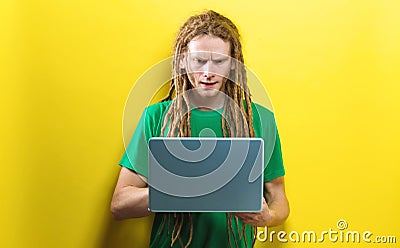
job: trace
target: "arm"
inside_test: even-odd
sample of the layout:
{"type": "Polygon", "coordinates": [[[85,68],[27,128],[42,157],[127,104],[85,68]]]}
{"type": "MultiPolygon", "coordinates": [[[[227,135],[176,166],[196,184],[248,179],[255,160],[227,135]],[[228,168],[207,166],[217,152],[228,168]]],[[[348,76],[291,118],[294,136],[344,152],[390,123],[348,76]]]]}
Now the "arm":
{"type": "Polygon", "coordinates": [[[130,170],[122,166],[119,176],[112,199],[110,209],[113,215],[116,220],[121,220],[129,218],[134,218],[147,216],[152,213],[148,210],[148,194],[147,179],[133,171],[130,170]]]}
{"type": "Polygon", "coordinates": [[[288,216],[290,211],[288,201],[286,197],[284,183],[284,177],[282,176],[265,183],[264,185],[265,189],[265,195],[264,195],[267,200],[263,199],[263,207],[261,212],[243,213],[235,213],[235,215],[241,219],[245,223],[250,224],[256,226],[276,226],[284,223],[288,216]]]}

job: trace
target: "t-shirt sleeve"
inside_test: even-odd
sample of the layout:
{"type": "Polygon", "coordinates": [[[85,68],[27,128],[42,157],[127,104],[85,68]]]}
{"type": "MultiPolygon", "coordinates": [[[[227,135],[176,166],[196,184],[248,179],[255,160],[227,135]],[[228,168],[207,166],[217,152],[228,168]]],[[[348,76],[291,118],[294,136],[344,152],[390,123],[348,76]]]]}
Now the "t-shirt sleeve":
{"type": "Polygon", "coordinates": [[[256,135],[264,140],[264,161],[265,165],[264,170],[264,182],[267,182],[277,178],[285,175],[285,171],[282,156],[281,145],[278,130],[276,125],[274,113],[268,109],[258,104],[253,104],[253,124],[255,129],[256,135]]]}
{"type": "Polygon", "coordinates": [[[270,158],[268,162],[264,171],[264,182],[267,182],[277,178],[285,175],[285,171],[282,156],[281,146],[279,134],[277,129],[275,126],[275,140],[273,150],[270,158]]]}
{"type": "Polygon", "coordinates": [[[146,115],[146,109],[142,114],[129,144],[126,148],[124,153],[119,163],[122,166],[132,170],[138,173],[147,178],[148,176],[148,141],[151,133],[146,115]]]}

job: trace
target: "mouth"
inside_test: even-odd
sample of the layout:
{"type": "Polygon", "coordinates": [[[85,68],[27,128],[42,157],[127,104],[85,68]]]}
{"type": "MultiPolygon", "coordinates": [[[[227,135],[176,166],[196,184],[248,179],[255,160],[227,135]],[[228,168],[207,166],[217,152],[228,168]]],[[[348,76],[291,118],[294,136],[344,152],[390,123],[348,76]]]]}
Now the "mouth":
{"type": "Polygon", "coordinates": [[[211,88],[218,82],[202,82],[204,81],[200,82],[201,85],[206,88],[211,88]]]}

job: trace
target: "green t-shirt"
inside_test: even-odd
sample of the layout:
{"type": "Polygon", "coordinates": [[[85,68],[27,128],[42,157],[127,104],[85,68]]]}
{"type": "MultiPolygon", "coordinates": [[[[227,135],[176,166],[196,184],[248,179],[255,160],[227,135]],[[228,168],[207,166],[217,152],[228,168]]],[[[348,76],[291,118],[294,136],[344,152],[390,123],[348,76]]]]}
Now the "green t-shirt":
{"type": "MultiPolygon", "coordinates": [[[[136,172],[148,178],[148,140],[152,137],[166,136],[160,134],[164,119],[164,115],[170,106],[171,101],[166,101],[149,106],[144,111],[137,126],[130,142],[119,164],[136,172]]],[[[272,180],[285,174],[282,158],[279,135],[277,130],[273,113],[264,107],[252,102],[253,116],[253,125],[256,137],[264,139],[264,160],[265,164],[264,175],[264,182],[272,180]]],[[[203,213],[191,213],[190,215],[192,220],[193,230],[192,240],[189,246],[194,248],[213,247],[229,247],[227,233],[227,221],[225,213],[215,212],[207,212],[203,213]]],[[[223,137],[222,128],[222,110],[212,111],[205,111],[193,109],[191,115],[191,127],[192,137],[203,137],[208,136],[223,137]]],[[[173,214],[156,213],[153,224],[150,242],[150,247],[170,247],[173,227],[175,223],[173,214]]],[[[243,224],[240,220],[237,224],[232,218],[232,228],[238,241],[240,247],[246,247],[243,238],[239,239],[243,224]]],[[[186,214],[185,219],[180,236],[184,245],[189,240],[189,221],[186,214]]],[[[246,227],[246,239],[249,247],[251,247],[252,235],[250,226],[246,227]]],[[[235,247],[234,239],[231,233],[230,238],[232,247],[235,247]]],[[[181,247],[180,241],[176,241],[173,247],[181,247]]]]}

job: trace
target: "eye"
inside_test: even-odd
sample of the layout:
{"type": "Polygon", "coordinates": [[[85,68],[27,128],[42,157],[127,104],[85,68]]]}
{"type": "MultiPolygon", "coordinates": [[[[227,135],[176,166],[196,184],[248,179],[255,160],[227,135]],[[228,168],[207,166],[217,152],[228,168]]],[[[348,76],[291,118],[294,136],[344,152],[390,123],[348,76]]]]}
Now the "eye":
{"type": "Polygon", "coordinates": [[[224,62],[223,60],[216,60],[214,61],[216,64],[220,64],[224,62]]]}
{"type": "Polygon", "coordinates": [[[194,62],[201,64],[205,64],[207,61],[208,60],[198,59],[200,58],[196,58],[195,57],[194,62]]]}

